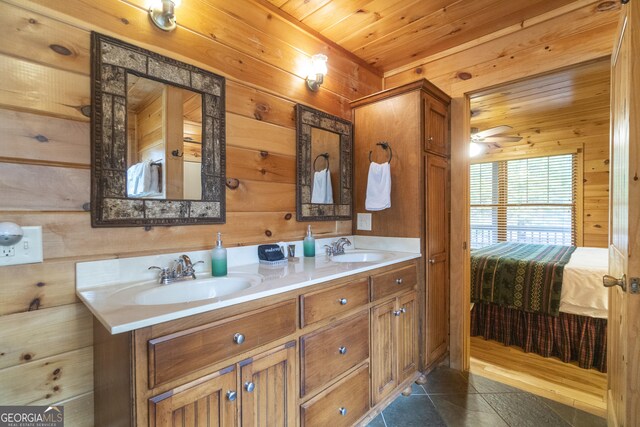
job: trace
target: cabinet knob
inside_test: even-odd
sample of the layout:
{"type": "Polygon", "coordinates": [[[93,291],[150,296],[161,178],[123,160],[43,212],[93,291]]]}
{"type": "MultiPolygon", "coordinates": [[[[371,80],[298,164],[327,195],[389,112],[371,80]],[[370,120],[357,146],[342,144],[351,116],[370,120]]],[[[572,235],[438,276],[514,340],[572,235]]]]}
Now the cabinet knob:
{"type": "Polygon", "coordinates": [[[395,316],[399,316],[404,313],[406,313],[406,308],[402,307],[404,308],[398,309],[400,310],[393,311],[393,313],[395,316]]]}
{"type": "Polygon", "coordinates": [[[429,259],[428,262],[428,263],[432,265],[435,264],[435,259],[431,258],[433,259],[429,259]]]}
{"type": "Polygon", "coordinates": [[[404,313],[402,314],[406,313],[406,309],[407,308],[403,307],[400,309],[401,313],[404,313]]]}
{"type": "Polygon", "coordinates": [[[347,409],[344,407],[340,407],[339,410],[340,415],[342,416],[346,416],[347,412],[347,409]]]}
{"type": "Polygon", "coordinates": [[[237,397],[237,393],[234,391],[229,390],[228,392],[227,390],[226,396],[229,401],[235,401],[237,397]]]}
{"type": "Polygon", "coordinates": [[[341,305],[345,305],[349,302],[348,301],[346,298],[343,298],[339,299],[340,306],[341,305]]]}
{"type": "Polygon", "coordinates": [[[338,352],[339,350],[339,354],[343,355],[347,353],[347,348],[344,346],[340,346],[338,352]]]}
{"type": "Polygon", "coordinates": [[[402,278],[398,278],[397,277],[396,282],[398,285],[402,285],[403,284],[403,280],[402,278]]]}
{"type": "Polygon", "coordinates": [[[429,139],[428,140],[429,142],[433,142],[434,140],[435,139],[431,136],[427,138],[429,139]]]}
{"type": "Polygon", "coordinates": [[[238,344],[242,344],[245,340],[245,336],[244,335],[240,333],[236,333],[233,338],[234,343],[238,344]]]}
{"type": "Polygon", "coordinates": [[[255,390],[255,385],[253,382],[249,381],[248,381],[244,383],[244,387],[247,392],[253,392],[254,388],[255,390]]]}

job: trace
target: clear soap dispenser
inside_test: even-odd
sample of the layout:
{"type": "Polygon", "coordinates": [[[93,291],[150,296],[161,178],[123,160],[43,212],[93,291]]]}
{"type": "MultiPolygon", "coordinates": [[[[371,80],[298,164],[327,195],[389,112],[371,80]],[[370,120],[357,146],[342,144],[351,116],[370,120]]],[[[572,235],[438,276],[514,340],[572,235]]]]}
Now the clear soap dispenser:
{"type": "Polygon", "coordinates": [[[305,238],[303,240],[303,252],[305,257],[315,257],[315,239],[312,234],[311,227],[311,225],[308,225],[307,234],[305,238]]]}
{"type": "Polygon", "coordinates": [[[222,245],[221,233],[217,232],[217,238],[216,247],[212,251],[212,276],[216,277],[227,276],[227,251],[222,245]]]}

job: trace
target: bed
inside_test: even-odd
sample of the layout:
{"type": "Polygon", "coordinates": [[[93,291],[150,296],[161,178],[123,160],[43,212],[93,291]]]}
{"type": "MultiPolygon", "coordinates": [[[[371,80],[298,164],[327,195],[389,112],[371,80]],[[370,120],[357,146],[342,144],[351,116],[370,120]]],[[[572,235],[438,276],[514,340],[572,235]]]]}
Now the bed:
{"type": "Polygon", "coordinates": [[[527,244],[504,242],[471,251],[471,335],[499,341],[506,345],[515,345],[527,352],[533,352],[546,357],[555,356],[566,362],[576,361],[581,368],[593,368],[606,373],[607,289],[602,286],[602,276],[607,273],[608,263],[607,249],[527,244]]]}

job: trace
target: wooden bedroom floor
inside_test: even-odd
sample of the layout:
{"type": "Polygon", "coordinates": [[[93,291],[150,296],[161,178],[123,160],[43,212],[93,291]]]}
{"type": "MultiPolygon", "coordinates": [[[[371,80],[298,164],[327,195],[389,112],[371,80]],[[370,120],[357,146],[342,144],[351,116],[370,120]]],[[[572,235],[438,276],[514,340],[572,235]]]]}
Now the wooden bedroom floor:
{"type": "Polygon", "coordinates": [[[555,401],[604,417],[606,413],[606,399],[607,375],[593,369],[588,370],[580,368],[575,364],[562,363],[558,358],[545,358],[533,353],[526,353],[519,348],[511,346],[507,347],[495,341],[485,340],[481,337],[471,337],[470,355],[471,359],[470,372],[497,381],[510,385],[555,401]]]}

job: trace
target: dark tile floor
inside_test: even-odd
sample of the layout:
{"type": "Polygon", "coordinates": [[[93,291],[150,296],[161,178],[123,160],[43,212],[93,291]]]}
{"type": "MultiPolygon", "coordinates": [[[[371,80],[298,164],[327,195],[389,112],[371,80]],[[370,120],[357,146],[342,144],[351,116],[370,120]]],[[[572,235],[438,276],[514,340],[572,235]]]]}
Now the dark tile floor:
{"type": "Polygon", "coordinates": [[[441,365],[430,373],[424,386],[413,384],[413,394],[407,397],[400,396],[369,424],[369,427],[420,427],[424,426],[475,427],[529,427],[547,426],[570,427],[605,427],[607,423],[604,419],[576,409],[473,374],[464,374],[441,365]]]}

